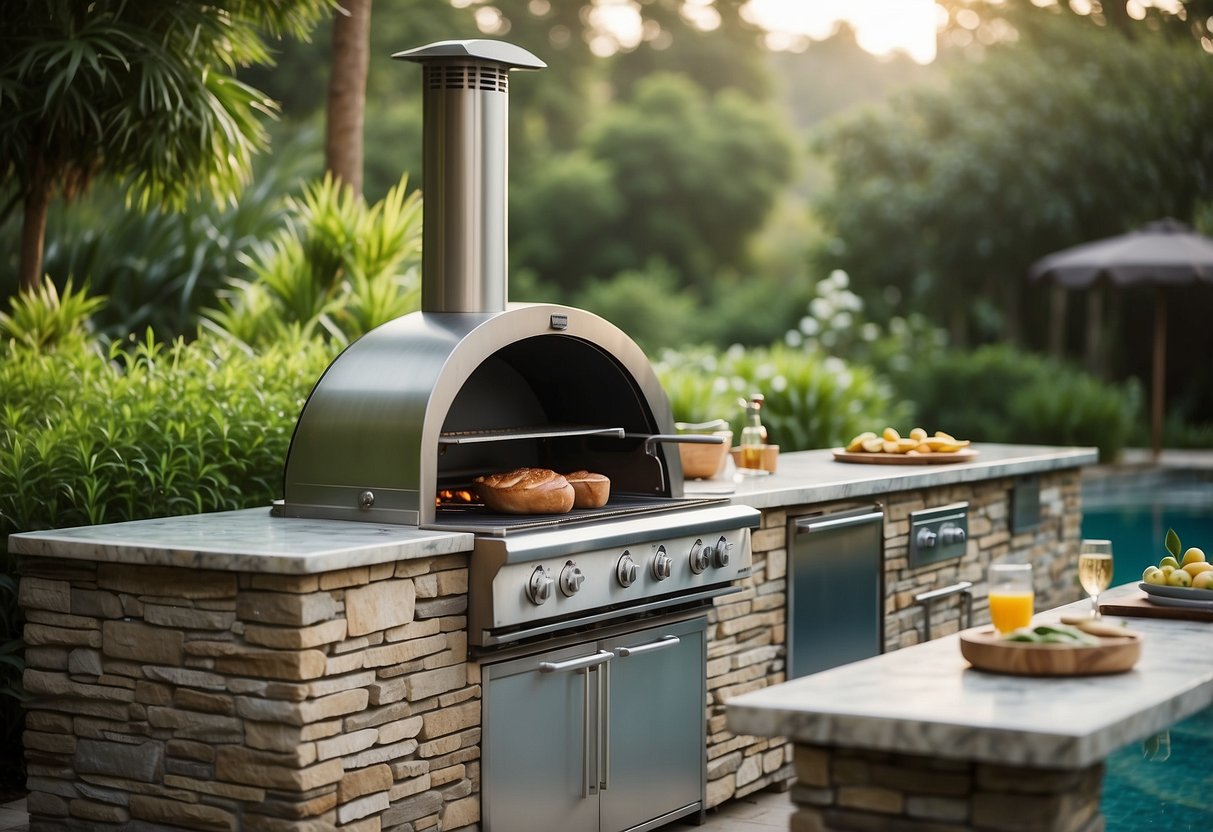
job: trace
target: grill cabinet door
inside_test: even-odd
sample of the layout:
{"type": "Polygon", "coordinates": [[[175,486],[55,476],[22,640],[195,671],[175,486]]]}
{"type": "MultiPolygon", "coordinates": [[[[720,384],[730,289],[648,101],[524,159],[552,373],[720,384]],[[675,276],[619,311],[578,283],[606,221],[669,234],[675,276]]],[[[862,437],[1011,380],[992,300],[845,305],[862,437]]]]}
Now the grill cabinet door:
{"type": "Polygon", "coordinates": [[[661,816],[679,817],[702,809],[706,776],[705,669],[704,616],[664,626],[648,629],[599,643],[602,649],[614,652],[616,657],[609,665],[608,701],[603,703],[604,731],[609,741],[603,746],[600,770],[601,832],[620,832],[661,816]]]}
{"type": "Polygon", "coordinates": [[[485,832],[533,832],[537,830],[596,830],[598,826],[597,773],[595,765],[599,667],[611,656],[598,654],[591,643],[494,665],[486,665],[483,671],[484,694],[482,704],[482,821],[485,832]]]}
{"type": "Polygon", "coordinates": [[[883,648],[883,511],[864,510],[822,516],[793,519],[789,524],[788,605],[788,679],[792,679],[879,654],[883,648]]]}

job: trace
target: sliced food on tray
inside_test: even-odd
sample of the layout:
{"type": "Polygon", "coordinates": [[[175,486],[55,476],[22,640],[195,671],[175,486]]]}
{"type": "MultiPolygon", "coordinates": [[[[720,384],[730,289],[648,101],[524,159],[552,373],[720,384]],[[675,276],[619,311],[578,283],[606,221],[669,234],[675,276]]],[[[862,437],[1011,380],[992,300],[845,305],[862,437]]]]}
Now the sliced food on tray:
{"type": "Polygon", "coordinates": [[[901,454],[909,456],[927,454],[955,453],[970,447],[970,441],[958,439],[943,431],[936,431],[931,435],[922,427],[914,427],[904,438],[895,427],[887,426],[880,435],[870,431],[858,434],[844,448],[846,453],[901,454]]]}

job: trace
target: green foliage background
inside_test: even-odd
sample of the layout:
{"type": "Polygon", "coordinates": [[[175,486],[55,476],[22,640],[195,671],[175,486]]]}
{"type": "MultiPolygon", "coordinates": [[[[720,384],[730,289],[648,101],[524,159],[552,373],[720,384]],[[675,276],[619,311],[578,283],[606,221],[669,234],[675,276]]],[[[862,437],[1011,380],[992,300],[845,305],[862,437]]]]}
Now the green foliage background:
{"type": "MultiPolygon", "coordinates": [[[[241,122],[252,138],[233,157],[242,173],[253,148],[272,135],[273,152],[237,197],[237,176],[212,180],[222,205],[190,201],[184,179],[146,190],[146,173],[112,181],[51,216],[45,285],[0,316],[0,748],[19,752],[20,619],[5,538],[14,531],[258,506],[276,497],[290,431],[307,391],[340,346],[384,320],[417,308],[422,112],[417,67],[386,60],[393,51],[452,37],[497,36],[533,50],[552,68],[511,77],[511,298],[572,303],[600,313],[632,335],[655,359],[678,420],[728,419],[739,430],[739,396],[763,391],[770,437],[786,451],[837,446],[863,430],[920,425],[977,440],[1097,445],[1107,460],[1127,445],[1144,444],[1139,383],[1150,325],[1140,294],[1110,294],[1106,378],[1074,368],[1086,322],[1083,303],[1068,306],[1064,355],[1042,359],[1047,303],[1025,279],[1027,264],[1050,251],[1170,214],[1213,232],[1213,65],[1191,34],[1207,36],[1207,3],[1188,0],[1186,22],[1151,8],[1140,26],[1123,16],[1083,17],[1065,8],[949,0],[939,59],[929,67],[865,55],[847,30],[802,52],[770,54],[739,0],[716,0],[717,28],[688,25],[679,0],[639,3],[645,36],[604,58],[589,48],[600,37],[584,4],[525,0],[376,0],[368,99],[366,201],[323,181],[317,138],[327,72],[328,24],[320,23],[311,45],[277,37],[307,28],[324,2],[285,6],[238,0],[237,10],[287,15],[257,36],[241,29],[236,51],[214,59],[239,75],[225,90],[253,109],[256,88],[282,103],[280,123],[241,122]],[[149,210],[140,196],[165,196],[179,212],[149,210]]],[[[1169,442],[1208,445],[1213,414],[1207,286],[1173,291],[1169,442]]],[[[0,265],[0,299],[13,295],[23,156],[0,141],[0,265]]],[[[0,127],[19,116],[27,91],[12,80],[24,37],[17,15],[0,34],[0,127]]],[[[33,48],[37,65],[97,65],[95,40],[55,37],[33,48]]],[[[88,164],[62,182],[72,191],[102,169],[89,146],[76,156],[88,164]]],[[[23,14],[72,7],[66,0],[20,0],[23,14]]]]}

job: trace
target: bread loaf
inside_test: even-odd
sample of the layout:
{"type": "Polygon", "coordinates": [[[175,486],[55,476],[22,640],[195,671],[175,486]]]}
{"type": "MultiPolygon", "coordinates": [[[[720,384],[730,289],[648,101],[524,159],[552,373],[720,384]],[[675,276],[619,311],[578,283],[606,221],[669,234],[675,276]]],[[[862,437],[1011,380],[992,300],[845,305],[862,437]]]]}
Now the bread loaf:
{"type": "Polygon", "coordinates": [[[600,508],[608,502],[610,491],[610,480],[604,475],[581,470],[564,475],[575,491],[574,508],[600,508]]]}
{"type": "Polygon", "coordinates": [[[493,512],[509,514],[552,514],[569,512],[574,505],[575,491],[566,478],[548,469],[520,468],[512,471],[487,475],[475,478],[474,485],[486,507],[493,512]]]}

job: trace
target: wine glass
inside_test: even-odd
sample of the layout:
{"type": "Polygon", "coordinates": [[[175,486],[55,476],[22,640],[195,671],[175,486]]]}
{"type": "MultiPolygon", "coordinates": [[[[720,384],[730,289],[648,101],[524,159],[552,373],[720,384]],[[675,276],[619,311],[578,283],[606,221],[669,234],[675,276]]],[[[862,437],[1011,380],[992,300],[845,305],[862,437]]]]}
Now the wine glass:
{"type": "Polygon", "coordinates": [[[1079,580],[1082,587],[1092,600],[1091,619],[1101,618],[1098,602],[1099,595],[1110,586],[1113,575],[1113,564],[1112,545],[1110,540],[1094,539],[1083,539],[1080,545],[1078,568],[1079,580]]]}
{"type": "Polygon", "coordinates": [[[999,634],[1004,635],[1030,624],[1034,606],[1034,593],[1031,563],[996,563],[989,566],[988,585],[988,599],[991,621],[999,634]]]}

